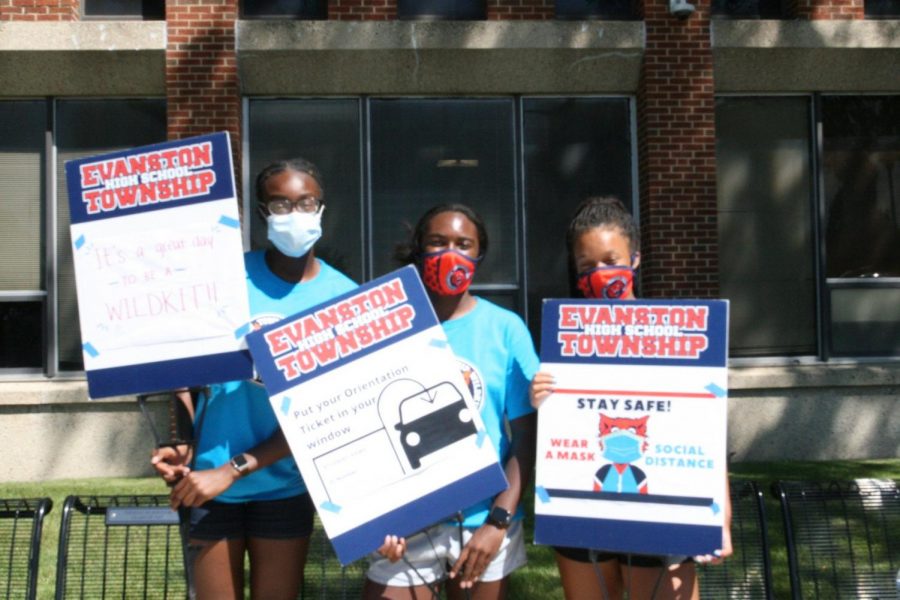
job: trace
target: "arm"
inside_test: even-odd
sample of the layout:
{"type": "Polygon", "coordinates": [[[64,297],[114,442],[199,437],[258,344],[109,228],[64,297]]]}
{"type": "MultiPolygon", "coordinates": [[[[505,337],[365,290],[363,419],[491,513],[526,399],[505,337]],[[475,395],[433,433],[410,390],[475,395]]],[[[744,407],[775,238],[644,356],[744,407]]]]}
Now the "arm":
{"type": "Polygon", "coordinates": [[[188,472],[175,486],[171,494],[170,503],[173,509],[179,506],[199,506],[224,492],[238,479],[274,463],[290,454],[290,449],[281,429],[279,427],[268,439],[256,446],[243,452],[248,464],[246,472],[240,473],[228,462],[216,468],[199,471],[188,472]]]}
{"type": "MultiPolygon", "coordinates": [[[[509,458],[505,466],[505,473],[510,486],[494,498],[493,506],[502,507],[514,515],[523,491],[527,486],[534,466],[535,454],[536,415],[532,413],[511,421],[510,426],[512,434],[509,458]]],[[[460,588],[471,588],[476,582],[498,551],[506,534],[505,530],[486,523],[475,531],[472,537],[463,549],[458,559],[451,569],[450,578],[461,576],[460,588]]]]}
{"type": "MultiPolygon", "coordinates": [[[[164,446],[155,448],[151,455],[151,465],[167,484],[172,485],[180,479],[190,471],[189,465],[192,459],[192,450],[189,444],[179,444],[174,446],[164,446]]],[[[182,388],[172,392],[175,398],[174,403],[170,408],[170,428],[171,432],[177,431],[179,406],[192,422],[194,415],[194,404],[189,388],[182,388]]]]}

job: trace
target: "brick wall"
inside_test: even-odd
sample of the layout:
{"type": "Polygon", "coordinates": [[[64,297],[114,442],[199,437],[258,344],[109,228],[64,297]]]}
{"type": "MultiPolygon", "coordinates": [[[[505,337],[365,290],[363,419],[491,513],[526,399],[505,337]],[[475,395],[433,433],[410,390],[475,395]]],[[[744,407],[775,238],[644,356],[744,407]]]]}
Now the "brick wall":
{"type": "Polygon", "coordinates": [[[394,20],[397,14],[396,0],[329,0],[328,5],[328,11],[329,19],[336,20],[394,20]]]}
{"type": "Polygon", "coordinates": [[[839,20],[844,19],[865,19],[864,6],[864,0],[791,0],[788,7],[788,14],[803,19],[839,20]]]}
{"type": "Polygon", "coordinates": [[[77,20],[79,16],[79,0],[0,0],[0,21],[8,20],[23,21],[68,21],[77,20]]]}
{"type": "Polygon", "coordinates": [[[541,20],[554,18],[554,0],[487,0],[487,15],[489,20],[541,20]]]}
{"type": "Polygon", "coordinates": [[[645,18],[647,42],[638,94],[638,123],[643,295],[650,297],[716,297],[718,293],[718,269],[713,72],[709,30],[709,0],[696,1],[697,12],[684,21],[669,15],[668,0],[644,0],[642,10],[645,18]]]}
{"type": "MultiPolygon", "coordinates": [[[[240,173],[240,154],[241,114],[240,91],[237,72],[235,44],[235,26],[238,13],[238,0],[167,0],[166,8],[167,24],[166,76],[168,123],[168,139],[177,139],[219,131],[230,132],[236,175],[240,173]]],[[[242,183],[236,181],[239,190],[242,183]]]]}

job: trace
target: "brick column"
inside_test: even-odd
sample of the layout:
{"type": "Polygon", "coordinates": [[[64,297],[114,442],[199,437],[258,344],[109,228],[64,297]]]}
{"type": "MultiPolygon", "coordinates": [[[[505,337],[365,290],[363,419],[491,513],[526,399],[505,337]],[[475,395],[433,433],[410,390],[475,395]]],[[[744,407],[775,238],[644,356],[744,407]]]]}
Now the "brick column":
{"type": "Polygon", "coordinates": [[[168,139],[176,139],[220,131],[230,132],[238,190],[240,188],[241,104],[236,62],[235,31],[238,14],[238,0],[166,0],[168,44],[166,54],[166,77],[168,124],[168,139]]]}
{"type": "Polygon", "coordinates": [[[79,19],[79,0],[0,0],[0,21],[74,21],[79,19]]]}
{"type": "Polygon", "coordinates": [[[718,296],[718,266],[713,67],[710,38],[709,0],[696,0],[697,11],[686,20],[680,20],[669,13],[668,0],[643,0],[647,41],[638,93],[638,123],[643,295],[647,297],[681,297],[710,298],[718,296]]]}

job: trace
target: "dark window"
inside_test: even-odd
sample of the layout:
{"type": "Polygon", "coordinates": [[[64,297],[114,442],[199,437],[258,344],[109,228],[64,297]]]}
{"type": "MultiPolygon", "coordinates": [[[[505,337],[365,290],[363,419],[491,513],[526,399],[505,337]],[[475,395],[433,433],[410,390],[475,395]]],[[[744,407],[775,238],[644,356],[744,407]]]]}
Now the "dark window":
{"type": "Polygon", "coordinates": [[[835,354],[892,354],[900,352],[900,96],[829,96],[822,98],[823,153],[825,268],[830,296],[831,351],[835,354]]]}
{"type": "Polygon", "coordinates": [[[43,302],[39,301],[29,302],[8,302],[0,300],[0,365],[0,369],[15,369],[19,368],[38,369],[43,365],[42,338],[43,302]]]}
{"type": "Polygon", "coordinates": [[[711,16],[741,19],[779,19],[784,17],[784,10],[782,0],[711,0],[711,16]]]}
{"type": "Polygon", "coordinates": [[[478,211],[486,222],[490,245],[487,256],[480,265],[476,281],[478,293],[509,306],[519,306],[521,289],[517,267],[517,239],[515,189],[515,164],[512,99],[458,100],[398,100],[373,100],[371,104],[371,123],[372,239],[374,274],[380,275],[398,266],[391,258],[392,248],[408,236],[408,225],[413,225],[426,210],[437,204],[464,203],[478,211]]]}
{"type": "Polygon", "coordinates": [[[571,296],[575,290],[567,276],[569,272],[565,239],[565,231],[577,205],[588,196],[613,194],[633,209],[633,163],[630,100],[621,98],[530,98],[523,101],[525,180],[528,298],[528,320],[533,325],[540,322],[541,299],[571,296]]]}
{"type": "Polygon", "coordinates": [[[82,370],[83,365],[80,330],[78,324],[77,302],[69,225],[69,205],[65,173],[65,161],[91,155],[164,141],[166,137],[166,106],[164,100],[65,100],[57,102],[57,211],[57,306],[59,327],[58,336],[58,360],[60,370],[82,370]]]}
{"type": "Polygon", "coordinates": [[[717,101],[716,123],[721,293],[731,300],[731,351],[737,356],[812,354],[824,359],[834,356],[895,356],[900,354],[900,102],[900,96],[813,96],[809,98],[722,98],[717,101]],[[813,160],[812,148],[820,149],[813,160]]]}
{"type": "MultiPolygon", "coordinates": [[[[413,98],[254,100],[249,105],[250,170],[254,174],[270,160],[299,154],[319,164],[324,174],[326,190],[325,234],[317,253],[338,256],[334,265],[359,280],[381,275],[400,266],[392,259],[396,245],[407,240],[410,229],[427,209],[437,204],[460,202],[470,205],[484,217],[491,245],[473,286],[476,293],[524,315],[526,297],[532,332],[538,332],[541,297],[568,295],[564,230],[577,203],[591,194],[616,194],[628,205],[632,204],[634,169],[630,100],[625,98],[504,98],[485,99],[413,98]]],[[[255,246],[266,244],[262,220],[252,211],[255,246]]],[[[245,186],[253,187],[251,174],[245,186]]]]}
{"type": "Polygon", "coordinates": [[[83,0],[84,16],[88,18],[94,17],[100,18],[159,20],[165,19],[165,0],[83,0]]]}
{"type": "Polygon", "coordinates": [[[815,266],[812,213],[810,116],[809,99],[805,97],[784,98],[721,98],[716,103],[716,146],[719,246],[719,279],[721,296],[730,300],[730,349],[733,356],[776,355],[812,355],[816,353],[815,266]]]}
{"type": "Polygon", "coordinates": [[[34,100],[0,102],[0,219],[6,226],[0,242],[0,258],[5,266],[0,271],[0,369],[45,370],[49,375],[68,370],[81,370],[83,366],[69,228],[69,210],[64,167],[66,160],[166,140],[166,109],[164,100],[34,100]],[[51,141],[56,145],[56,190],[45,189],[46,174],[51,162],[46,149],[51,141]],[[56,203],[51,202],[55,191],[56,203]]]}
{"type": "Polygon", "coordinates": [[[864,7],[865,17],[879,19],[877,18],[895,19],[900,17],[900,0],[865,0],[864,7]]]}
{"type": "Polygon", "coordinates": [[[325,211],[323,215],[323,237],[316,247],[316,253],[336,268],[359,282],[363,278],[361,197],[362,192],[360,107],[357,99],[310,100],[272,100],[251,102],[249,111],[250,151],[248,182],[251,192],[249,201],[245,201],[245,206],[251,216],[251,241],[254,248],[267,247],[266,224],[256,209],[255,178],[259,171],[273,161],[300,156],[313,162],[322,172],[325,189],[325,211]]]}
{"type": "Polygon", "coordinates": [[[0,369],[13,368],[41,369],[42,363],[41,341],[44,337],[43,304],[46,296],[43,233],[45,225],[44,186],[46,158],[45,147],[45,134],[47,127],[47,103],[42,100],[28,101],[5,101],[0,104],[0,220],[4,225],[4,232],[0,239],[0,259],[4,267],[0,270],[0,369]]]}
{"type": "Polygon", "coordinates": [[[486,18],[486,0],[397,0],[397,13],[399,19],[437,19],[460,20],[482,20],[486,18]]]}
{"type": "Polygon", "coordinates": [[[636,0],[554,0],[556,18],[570,20],[593,19],[626,20],[635,18],[636,12],[636,0]]]}
{"type": "Polygon", "coordinates": [[[328,19],[328,0],[242,0],[240,6],[241,18],[250,19],[282,18],[287,19],[328,19]]]}

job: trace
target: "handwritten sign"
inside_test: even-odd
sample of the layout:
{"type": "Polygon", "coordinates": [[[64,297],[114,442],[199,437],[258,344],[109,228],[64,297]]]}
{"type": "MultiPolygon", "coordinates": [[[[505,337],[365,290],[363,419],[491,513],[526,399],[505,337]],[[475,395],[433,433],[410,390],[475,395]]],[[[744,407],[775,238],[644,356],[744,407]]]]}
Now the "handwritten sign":
{"type": "Polygon", "coordinates": [[[91,398],[147,392],[252,377],[252,366],[243,341],[249,316],[238,211],[228,135],[221,133],[66,162],[71,218],[71,229],[84,360],[91,398]]]}
{"type": "Polygon", "coordinates": [[[726,488],[727,356],[728,304],[724,301],[644,301],[546,300],[543,306],[541,368],[556,377],[555,391],[539,409],[535,509],[535,543],[643,554],[682,555],[708,554],[721,547],[726,488]]]}
{"type": "Polygon", "coordinates": [[[326,531],[343,565],[379,548],[386,534],[410,535],[507,488],[505,476],[443,330],[436,317],[415,268],[410,266],[375,280],[329,302],[249,334],[247,340],[256,365],[326,531]]]}

